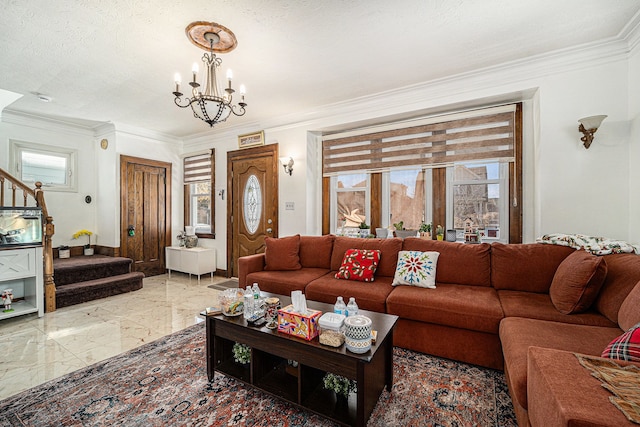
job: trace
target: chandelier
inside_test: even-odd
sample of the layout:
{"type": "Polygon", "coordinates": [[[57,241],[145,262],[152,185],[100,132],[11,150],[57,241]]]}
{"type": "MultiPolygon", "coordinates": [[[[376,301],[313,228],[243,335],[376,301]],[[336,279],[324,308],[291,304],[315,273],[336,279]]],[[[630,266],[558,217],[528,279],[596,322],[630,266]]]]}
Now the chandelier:
{"type": "Polygon", "coordinates": [[[236,105],[232,103],[234,91],[232,87],[233,72],[229,69],[226,74],[228,85],[224,89],[224,93],[220,90],[217,80],[217,72],[222,62],[221,58],[217,57],[215,52],[222,53],[231,52],[237,45],[237,39],[232,31],[217,23],[197,21],[188,25],[185,30],[187,37],[192,43],[206,51],[201,59],[207,74],[202,86],[197,81],[199,69],[197,63],[194,63],[192,71],[192,80],[188,83],[191,87],[192,97],[182,99],[183,95],[180,91],[181,78],[179,74],[175,75],[174,103],[181,108],[191,107],[194,117],[201,119],[212,127],[216,124],[225,121],[232,113],[237,116],[245,115],[245,107],[248,105],[244,102],[245,90],[244,84],[240,86],[240,92],[241,100],[236,105]]]}

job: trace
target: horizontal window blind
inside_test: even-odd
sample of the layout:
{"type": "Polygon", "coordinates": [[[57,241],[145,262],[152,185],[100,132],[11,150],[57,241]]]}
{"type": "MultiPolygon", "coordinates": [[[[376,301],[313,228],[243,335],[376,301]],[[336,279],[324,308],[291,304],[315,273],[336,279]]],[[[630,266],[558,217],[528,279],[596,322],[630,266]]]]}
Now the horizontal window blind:
{"type": "Polygon", "coordinates": [[[515,104],[512,109],[499,108],[499,112],[478,115],[477,111],[467,117],[456,114],[455,118],[447,120],[446,116],[439,117],[436,122],[395,129],[386,129],[369,133],[353,134],[347,136],[331,135],[323,137],[323,176],[329,176],[345,172],[369,172],[409,166],[433,166],[488,159],[511,161],[515,155],[515,139],[514,132],[515,104]]]}
{"type": "Polygon", "coordinates": [[[185,157],[183,160],[184,164],[184,168],[183,182],[186,184],[203,181],[207,181],[211,180],[212,166],[212,159],[213,153],[202,154],[185,157]]]}

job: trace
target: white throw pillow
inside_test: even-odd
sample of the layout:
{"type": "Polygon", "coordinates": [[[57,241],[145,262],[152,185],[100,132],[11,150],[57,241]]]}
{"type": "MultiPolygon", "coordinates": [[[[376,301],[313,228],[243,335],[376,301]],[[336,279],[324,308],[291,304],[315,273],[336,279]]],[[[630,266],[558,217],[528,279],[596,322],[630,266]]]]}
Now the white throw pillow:
{"type": "Polygon", "coordinates": [[[437,262],[440,252],[401,251],[398,254],[398,260],[393,282],[392,286],[401,285],[407,285],[435,289],[436,269],[437,262]]]}

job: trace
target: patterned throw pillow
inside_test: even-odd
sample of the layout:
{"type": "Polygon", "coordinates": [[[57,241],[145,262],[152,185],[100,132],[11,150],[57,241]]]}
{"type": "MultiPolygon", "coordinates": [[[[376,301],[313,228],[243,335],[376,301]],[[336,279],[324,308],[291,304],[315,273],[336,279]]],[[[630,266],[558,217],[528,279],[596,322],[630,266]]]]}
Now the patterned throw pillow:
{"type": "Polygon", "coordinates": [[[398,255],[398,260],[393,282],[392,286],[401,285],[407,285],[435,289],[436,268],[439,252],[400,251],[398,255]]]}
{"type": "Polygon", "coordinates": [[[640,362],[640,323],[638,323],[623,334],[618,337],[611,342],[602,353],[602,357],[627,361],[640,362]]]}
{"type": "Polygon", "coordinates": [[[374,282],[374,275],[380,259],[381,250],[350,249],[345,252],[342,264],[335,276],[338,279],[342,279],[369,282],[374,282]]]}

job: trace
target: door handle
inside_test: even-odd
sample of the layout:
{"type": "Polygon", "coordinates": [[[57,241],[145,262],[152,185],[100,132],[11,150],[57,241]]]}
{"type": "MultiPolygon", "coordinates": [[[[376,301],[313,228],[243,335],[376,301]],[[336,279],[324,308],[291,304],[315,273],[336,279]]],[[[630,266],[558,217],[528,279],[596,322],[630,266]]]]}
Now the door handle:
{"type": "Polygon", "coordinates": [[[266,231],[268,233],[272,233],[272,228],[267,228],[266,231]]]}

